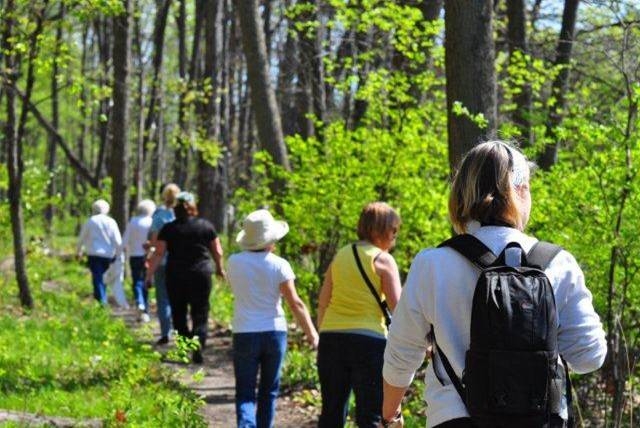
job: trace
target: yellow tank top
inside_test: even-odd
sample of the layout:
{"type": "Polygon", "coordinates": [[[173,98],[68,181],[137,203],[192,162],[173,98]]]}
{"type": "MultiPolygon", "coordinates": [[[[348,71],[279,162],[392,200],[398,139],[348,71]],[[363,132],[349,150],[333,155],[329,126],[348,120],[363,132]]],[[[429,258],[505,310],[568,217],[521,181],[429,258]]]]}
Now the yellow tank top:
{"type": "MultiPolygon", "coordinates": [[[[333,284],[331,298],[320,327],[320,332],[352,330],[366,330],[386,336],[386,327],[382,311],[361,275],[354,257],[351,243],[338,251],[330,267],[333,284]]],[[[379,296],[384,299],[382,291],[380,278],[375,272],[373,261],[383,251],[371,244],[357,246],[358,254],[364,269],[379,296]]]]}

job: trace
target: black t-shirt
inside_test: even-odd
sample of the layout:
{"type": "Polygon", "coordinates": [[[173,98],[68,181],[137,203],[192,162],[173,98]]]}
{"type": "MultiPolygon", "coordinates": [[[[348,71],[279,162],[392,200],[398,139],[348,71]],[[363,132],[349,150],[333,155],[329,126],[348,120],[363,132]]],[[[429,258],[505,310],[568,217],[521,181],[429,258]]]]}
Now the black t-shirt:
{"type": "Polygon", "coordinates": [[[165,241],[167,245],[167,269],[173,273],[186,271],[195,272],[214,273],[212,259],[210,253],[211,242],[216,239],[217,235],[213,225],[207,220],[195,217],[191,217],[184,220],[175,220],[164,225],[160,231],[158,236],[158,240],[165,241]]]}

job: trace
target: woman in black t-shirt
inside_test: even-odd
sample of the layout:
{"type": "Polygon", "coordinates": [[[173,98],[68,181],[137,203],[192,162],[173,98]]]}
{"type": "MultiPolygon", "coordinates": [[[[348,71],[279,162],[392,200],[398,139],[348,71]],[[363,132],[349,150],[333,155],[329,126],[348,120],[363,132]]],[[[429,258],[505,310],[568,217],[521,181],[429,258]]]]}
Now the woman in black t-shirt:
{"type": "Polygon", "coordinates": [[[147,275],[147,284],[151,283],[153,275],[164,255],[167,251],[166,276],[166,285],[172,312],[173,325],[179,335],[186,337],[197,337],[201,348],[193,352],[193,363],[203,363],[202,351],[206,342],[210,292],[212,287],[211,275],[215,272],[218,277],[225,278],[222,262],[223,249],[213,226],[209,221],[197,217],[198,212],[194,197],[191,193],[181,192],[177,197],[177,204],[174,210],[176,219],[164,225],[159,233],[154,254],[147,275]],[[187,313],[190,309],[192,329],[188,328],[187,313]]]}

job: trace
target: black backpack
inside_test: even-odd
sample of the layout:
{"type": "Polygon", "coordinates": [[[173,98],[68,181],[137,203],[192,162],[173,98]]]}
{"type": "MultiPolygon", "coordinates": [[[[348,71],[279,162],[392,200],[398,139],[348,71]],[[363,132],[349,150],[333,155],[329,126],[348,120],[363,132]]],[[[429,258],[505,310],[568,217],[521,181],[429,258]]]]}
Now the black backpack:
{"type": "MultiPolygon", "coordinates": [[[[566,364],[559,364],[557,342],[558,325],[554,292],[544,270],[562,248],[546,242],[539,242],[525,255],[518,243],[510,243],[498,257],[480,241],[470,234],[463,234],[443,242],[439,247],[450,247],[468,259],[481,270],[474,292],[470,331],[470,347],[466,353],[464,375],[459,379],[433,336],[434,346],[447,373],[462,399],[476,427],[520,427],[533,428],[566,426],[559,415],[563,393],[566,393],[568,409],[571,414],[571,392],[566,364]],[[505,264],[505,254],[510,247],[520,249],[520,267],[510,267],[505,264]]],[[[455,284],[451,286],[467,286],[464,284],[455,284]]],[[[572,427],[572,417],[567,423],[572,427]]]]}

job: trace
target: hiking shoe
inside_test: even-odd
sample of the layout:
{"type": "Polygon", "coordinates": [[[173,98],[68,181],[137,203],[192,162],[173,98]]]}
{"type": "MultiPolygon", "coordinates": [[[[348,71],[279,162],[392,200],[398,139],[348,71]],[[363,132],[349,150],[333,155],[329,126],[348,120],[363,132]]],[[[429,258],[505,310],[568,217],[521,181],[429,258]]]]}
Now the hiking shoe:
{"type": "Polygon", "coordinates": [[[166,336],[162,336],[156,343],[156,345],[165,345],[169,343],[169,338],[166,336]]]}
{"type": "Polygon", "coordinates": [[[150,316],[146,313],[142,313],[141,316],[141,322],[146,323],[150,322],[150,316]]]}

